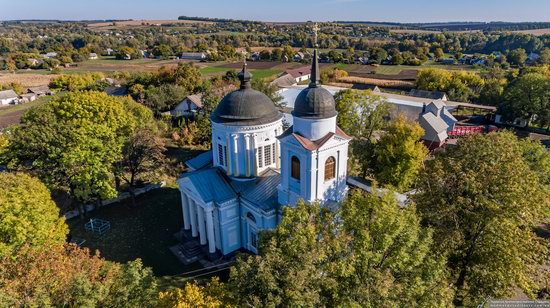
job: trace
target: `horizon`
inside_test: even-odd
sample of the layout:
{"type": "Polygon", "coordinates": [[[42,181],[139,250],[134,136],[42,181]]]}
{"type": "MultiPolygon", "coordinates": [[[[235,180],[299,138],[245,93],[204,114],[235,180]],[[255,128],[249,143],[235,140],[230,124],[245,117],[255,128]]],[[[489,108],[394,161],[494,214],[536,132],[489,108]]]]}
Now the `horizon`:
{"type": "Polygon", "coordinates": [[[407,23],[492,22],[549,22],[550,0],[527,0],[520,2],[509,0],[502,1],[494,0],[481,1],[471,0],[464,0],[458,5],[454,2],[448,1],[416,0],[413,5],[408,0],[395,0],[392,5],[393,10],[389,10],[385,4],[368,0],[331,0],[317,1],[309,0],[298,2],[287,0],[281,0],[276,3],[260,3],[250,0],[241,0],[230,3],[219,0],[204,0],[199,3],[193,3],[192,7],[187,3],[175,0],[159,0],[154,3],[145,0],[125,1],[117,1],[97,0],[92,4],[67,0],[60,0],[53,4],[38,0],[15,1],[1,0],[9,2],[1,5],[5,8],[0,13],[0,20],[5,21],[30,20],[88,21],[109,20],[174,20],[181,16],[260,21],[265,22],[303,22],[308,21],[323,22],[342,21],[407,23]],[[33,8],[32,13],[27,12],[29,7],[33,8]]]}

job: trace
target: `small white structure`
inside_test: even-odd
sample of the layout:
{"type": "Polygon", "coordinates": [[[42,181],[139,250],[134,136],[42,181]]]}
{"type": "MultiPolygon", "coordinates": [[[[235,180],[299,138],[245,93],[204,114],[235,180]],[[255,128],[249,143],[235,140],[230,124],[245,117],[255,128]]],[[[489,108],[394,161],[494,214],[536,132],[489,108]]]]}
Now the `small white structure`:
{"type": "Polygon", "coordinates": [[[311,76],[311,69],[309,66],[305,66],[299,68],[286,70],[288,71],[285,72],[290,75],[295,79],[296,83],[298,83],[309,80],[311,76]]]}
{"type": "Polygon", "coordinates": [[[0,105],[6,105],[18,103],[18,95],[12,90],[3,90],[5,91],[0,91],[0,105]]]}
{"type": "Polygon", "coordinates": [[[201,52],[183,52],[180,57],[180,59],[193,60],[205,60],[207,56],[205,53],[201,52]]]}
{"type": "Polygon", "coordinates": [[[202,99],[202,95],[198,94],[193,94],[195,95],[190,95],[184,98],[174,109],[170,111],[171,116],[175,117],[179,117],[183,116],[187,117],[192,115],[199,110],[203,108],[202,99]]]}
{"type": "Polygon", "coordinates": [[[91,60],[95,60],[98,59],[98,55],[95,53],[90,53],[89,55],[89,59],[91,60]]]}

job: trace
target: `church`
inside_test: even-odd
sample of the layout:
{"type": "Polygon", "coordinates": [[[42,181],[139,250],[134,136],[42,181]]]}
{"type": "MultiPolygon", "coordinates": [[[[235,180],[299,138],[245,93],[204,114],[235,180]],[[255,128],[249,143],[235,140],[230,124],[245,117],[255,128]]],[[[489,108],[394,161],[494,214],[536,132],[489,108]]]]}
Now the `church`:
{"type": "Polygon", "coordinates": [[[317,53],[315,49],[309,86],[301,91],[296,99],[292,113],[292,126],[285,130],[283,126],[283,117],[269,97],[251,87],[251,75],[245,64],[239,74],[240,88],[224,97],[211,116],[212,128],[212,150],[186,162],[191,171],[182,175],[177,181],[181,194],[184,230],[199,240],[201,245],[207,246],[210,257],[230,254],[238,250],[257,252],[259,230],[275,228],[281,220],[282,207],[295,205],[301,198],[307,202],[318,202],[325,206],[334,206],[344,199],[348,190],[346,182],[347,174],[348,146],[351,138],[337,126],[337,115],[333,95],[320,85],[320,74],[317,53]]]}

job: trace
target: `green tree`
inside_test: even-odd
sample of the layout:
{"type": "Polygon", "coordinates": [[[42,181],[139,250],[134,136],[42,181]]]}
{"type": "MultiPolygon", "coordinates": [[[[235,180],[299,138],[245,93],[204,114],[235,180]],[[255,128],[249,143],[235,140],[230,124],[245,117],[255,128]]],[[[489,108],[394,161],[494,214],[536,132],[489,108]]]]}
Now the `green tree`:
{"type": "Polygon", "coordinates": [[[445,54],[442,48],[436,48],[434,51],[434,57],[436,60],[440,60],[444,58],[445,56],[445,54]]]}
{"type": "Polygon", "coordinates": [[[540,56],[538,60],[538,64],[539,63],[543,65],[550,65],[550,48],[545,48],[540,52],[540,56]]]}
{"type": "Polygon", "coordinates": [[[39,177],[50,189],[63,189],[78,201],[78,210],[83,210],[82,203],[107,199],[116,196],[112,178],[113,164],[120,159],[124,143],[136,128],[149,125],[152,121],[152,113],[144,107],[135,102],[130,98],[115,98],[100,92],[76,92],[57,98],[37,108],[31,109],[25,113],[21,121],[21,126],[15,128],[11,133],[8,150],[12,166],[17,169],[28,170],[39,177]]]}
{"type": "Polygon", "coordinates": [[[421,175],[414,198],[424,222],[435,229],[434,237],[437,243],[438,252],[447,254],[448,265],[451,272],[451,281],[456,291],[454,303],[458,305],[473,306],[486,297],[500,298],[510,296],[515,285],[532,297],[535,289],[533,278],[543,263],[548,250],[548,242],[539,237],[533,232],[533,228],[548,216],[550,203],[548,187],[540,183],[539,178],[525,158],[525,149],[513,134],[508,132],[500,132],[486,135],[475,135],[461,139],[456,147],[449,148],[429,162],[421,175]]]}
{"type": "Polygon", "coordinates": [[[277,86],[273,84],[272,84],[266,79],[262,78],[252,79],[252,88],[261,92],[268,96],[274,103],[276,106],[281,107],[285,107],[282,104],[283,97],[279,94],[279,90],[277,86]]]}
{"type": "Polygon", "coordinates": [[[449,298],[449,291],[444,282],[445,273],[443,260],[430,254],[431,240],[430,231],[421,229],[413,206],[401,210],[392,194],[381,196],[356,193],[344,204],[342,212],[334,213],[316,204],[298,203],[295,208],[284,207],[282,221],[275,231],[261,234],[260,252],[257,256],[240,257],[231,271],[230,286],[239,305],[264,306],[278,307],[283,306],[325,306],[329,307],[346,306],[384,307],[405,306],[412,307],[445,306],[449,298]]]}
{"type": "Polygon", "coordinates": [[[374,133],[384,128],[387,124],[386,118],[390,116],[391,106],[384,98],[369,91],[349,90],[338,91],[335,97],[337,111],[339,115],[337,119],[338,126],[343,129],[346,133],[354,137],[351,146],[350,160],[353,166],[357,165],[358,168],[350,168],[359,171],[363,177],[367,177],[373,170],[375,162],[374,149],[375,139],[374,133]]]}
{"type": "Polygon", "coordinates": [[[171,56],[173,55],[173,51],[171,47],[167,45],[163,44],[162,44],[154,47],[152,51],[153,55],[162,59],[167,59],[171,56]]]}
{"type": "Polygon", "coordinates": [[[522,48],[518,48],[511,51],[510,52],[507,57],[510,64],[518,66],[523,66],[525,63],[528,57],[526,51],[522,48]]]}
{"type": "Polygon", "coordinates": [[[539,73],[528,73],[515,79],[505,91],[504,102],[499,108],[499,113],[502,114],[504,120],[512,122],[517,118],[526,120],[527,127],[533,119],[535,123],[542,126],[546,126],[550,125],[550,77],[539,73]]]}
{"type": "Polygon", "coordinates": [[[12,252],[20,246],[26,243],[34,247],[52,244],[60,244],[65,242],[68,232],[68,228],[63,218],[59,218],[59,210],[50,197],[50,191],[39,180],[24,173],[14,173],[0,172],[0,257],[5,256],[10,256],[12,252]]]}
{"type": "Polygon", "coordinates": [[[375,145],[374,152],[376,162],[374,166],[376,179],[381,183],[385,185],[390,185],[401,191],[405,191],[411,187],[423,165],[424,160],[427,158],[428,150],[419,139],[424,135],[424,131],[418,123],[410,122],[402,117],[398,117],[392,120],[386,129],[386,132],[375,145]]]}

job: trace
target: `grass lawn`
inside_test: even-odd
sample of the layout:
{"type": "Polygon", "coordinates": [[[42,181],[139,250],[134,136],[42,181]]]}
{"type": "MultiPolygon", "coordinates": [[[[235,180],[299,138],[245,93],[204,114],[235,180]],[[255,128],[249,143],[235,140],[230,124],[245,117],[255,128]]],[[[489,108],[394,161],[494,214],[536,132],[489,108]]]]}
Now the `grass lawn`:
{"type": "Polygon", "coordinates": [[[83,246],[95,250],[99,250],[102,256],[108,260],[119,262],[126,262],[140,257],[146,266],[151,267],[157,276],[174,275],[200,268],[202,268],[198,262],[189,266],[185,266],[169,251],[169,247],[177,243],[172,235],[181,228],[183,223],[181,210],[179,189],[173,187],[167,187],[153,190],[137,197],[137,208],[131,208],[129,199],[103,207],[88,214],[90,218],[107,219],[111,224],[111,230],[103,236],[95,235],[84,230],[84,224],[89,220],[72,219],[68,221],[71,235],[77,238],[82,238],[86,240],[83,246]]]}

